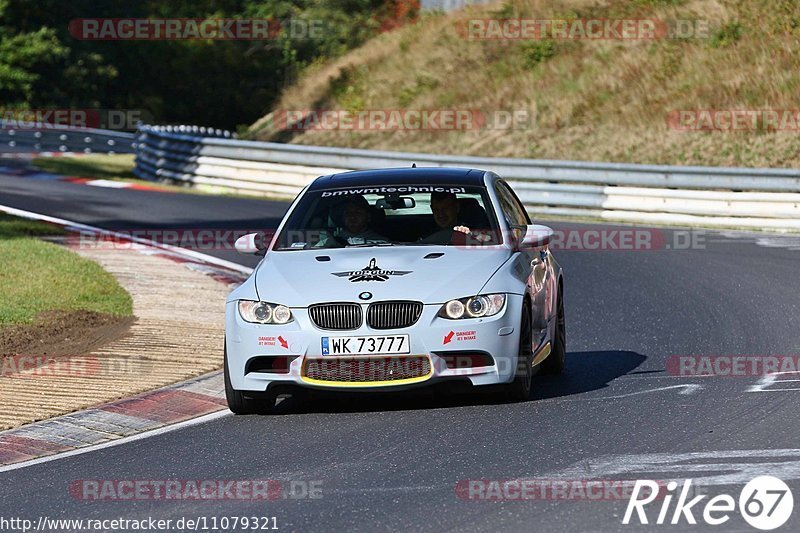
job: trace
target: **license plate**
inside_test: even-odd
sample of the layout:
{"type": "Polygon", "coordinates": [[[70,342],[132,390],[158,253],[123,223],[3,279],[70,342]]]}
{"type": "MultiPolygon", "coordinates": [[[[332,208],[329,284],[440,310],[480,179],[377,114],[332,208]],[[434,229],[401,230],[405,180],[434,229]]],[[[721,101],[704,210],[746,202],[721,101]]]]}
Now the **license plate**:
{"type": "Polygon", "coordinates": [[[406,354],[410,353],[409,335],[389,335],[385,336],[359,336],[337,337],[322,337],[322,355],[360,355],[383,354],[406,354]]]}

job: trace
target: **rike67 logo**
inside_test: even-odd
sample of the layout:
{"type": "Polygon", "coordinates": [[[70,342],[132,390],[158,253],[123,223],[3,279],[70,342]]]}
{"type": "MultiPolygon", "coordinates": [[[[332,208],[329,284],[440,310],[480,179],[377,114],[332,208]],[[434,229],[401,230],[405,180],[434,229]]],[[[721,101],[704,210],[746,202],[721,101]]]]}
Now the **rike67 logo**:
{"type": "Polygon", "coordinates": [[[688,479],[684,481],[679,494],[677,482],[673,481],[667,484],[665,495],[663,486],[652,480],[637,480],[635,484],[622,521],[626,525],[631,524],[634,515],[640,524],[697,524],[695,513],[699,513],[706,525],[719,526],[728,522],[737,509],[745,521],[751,526],[760,530],[773,530],[786,523],[793,511],[793,495],[788,485],[778,478],[771,476],[759,476],[748,482],[741,491],[737,501],[733,496],[726,494],[719,494],[700,504],[708,495],[701,494],[689,499],[692,494],[692,481],[688,479]],[[660,507],[654,522],[652,512],[649,516],[644,507],[660,499],[660,507]],[[671,504],[677,495],[675,506],[671,504]]]}

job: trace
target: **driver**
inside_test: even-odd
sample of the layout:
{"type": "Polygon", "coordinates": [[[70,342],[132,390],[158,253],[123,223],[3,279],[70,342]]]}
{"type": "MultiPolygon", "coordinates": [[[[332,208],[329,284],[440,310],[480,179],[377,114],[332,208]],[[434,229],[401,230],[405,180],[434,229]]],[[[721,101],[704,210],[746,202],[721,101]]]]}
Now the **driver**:
{"type": "Polygon", "coordinates": [[[423,238],[418,242],[430,244],[450,244],[453,236],[454,231],[466,234],[470,234],[470,228],[462,223],[459,216],[460,212],[460,205],[455,193],[447,192],[432,192],[430,204],[434,220],[438,228],[434,232],[423,238]]]}

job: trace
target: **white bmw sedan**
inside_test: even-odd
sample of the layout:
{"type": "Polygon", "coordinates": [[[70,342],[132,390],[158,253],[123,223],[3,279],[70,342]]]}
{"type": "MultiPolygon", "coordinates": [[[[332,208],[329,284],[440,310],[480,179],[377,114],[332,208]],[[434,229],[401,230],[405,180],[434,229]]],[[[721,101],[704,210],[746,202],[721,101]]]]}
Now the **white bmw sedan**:
{"type": "Polygon", "coordinates": [[[364,394],[444,383],[501,387],[512,401],[527,400],[535,372],[562,373],[565,361],[565,329],[562,271],[548,247],[553,230],[533,223],[511,187],[496,174],[482,170],[446,168],[405,168],[349,172],[317,178],[296,197],[271,240],[252,233],[236,241],[240,252],[265,255],[247,281],[231,292],[227,300],[224,374],[228,406],[235,413],[267,412],[274,405],[277,396],[300,388],[358,391],[364,394]]]}

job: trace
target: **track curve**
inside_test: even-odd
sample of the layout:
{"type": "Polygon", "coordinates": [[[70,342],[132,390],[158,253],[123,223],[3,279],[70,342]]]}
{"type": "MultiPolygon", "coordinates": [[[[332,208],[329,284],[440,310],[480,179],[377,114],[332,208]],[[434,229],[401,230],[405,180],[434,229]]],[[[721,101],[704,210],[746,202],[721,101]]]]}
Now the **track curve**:
{"type": "MultiPolygon", "coordinates": [[[[778,450],[764,474],[776,470],[800,497],[800,449],[795,451],[800,424],[795,402],[800,391],[748,392],[761,381],[759,377],[709,378],[674,376],[668,371],[672,355],[793,354],[800,352],[800,314],[798,310],[800,245],[791,237],[702,232],[703,247],[680,250],[670,246],[685,237],[679,230],[654,230],[663,246],[648,251],[557,250],[566,277],[567,371],[563,377],[535,377],[532,401],[507,405],[485,396],[434,398],[424,395],[381,397],[373,401],[339,398],[304,404],[284,402],[281,416],[228,417],[120,446],[0,474],[0,516],[103,518],[274,516],[282,530],[392,530],[402,528],[430,531],[448,529],[619,530],[626,501],[467,501],[455,488],[468,479],[566,479],[595,476],[633,479],[656,475],[646,459],[656,453],[679,460],[692,452],[710,465],[703,474],[743,470],[741,465],[763,463],[750,450],[778,450]],[[123,480],[159,479],[232,480],[274,479],[322,482],[322,498],[282,498],[270,502],[214,501],[81,501],[69,493],[71,482],[84,479],[123,480]],[[608,466],[626,464],[625,475],[608,466]]],[[[71,183],[0,176],[0,203],[118,231],[142,228],[272,228],[286,209],[286,203],[223,197],[95,188],[71,183]]],[[[577,234],[590,230],[615,231],[615,226],[551,222],[556,229],[577,234]]],[[[250,266],[256,262],[227,250],[205,252],[250,266]]],[[[671,475],[700,478],[699,469],[686,466],[671,475]]],[[[737,516],[726,529],[748,529],[737,516]]],[[[784,527],[797,530],[800,523],[795,517],[784,527]]]]}

